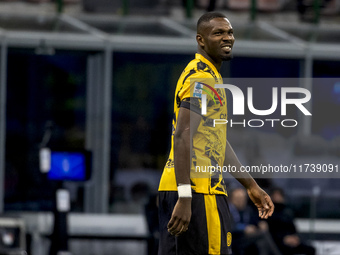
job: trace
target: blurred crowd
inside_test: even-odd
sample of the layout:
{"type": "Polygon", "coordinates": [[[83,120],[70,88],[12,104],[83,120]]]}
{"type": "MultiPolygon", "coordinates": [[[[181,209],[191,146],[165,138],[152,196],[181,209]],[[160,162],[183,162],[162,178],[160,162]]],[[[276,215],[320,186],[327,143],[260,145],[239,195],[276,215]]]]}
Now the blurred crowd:
{"type": "Polygon", "coordinates": [[[303,240],[299,235],[294,223],[294,216],[293,212],[289,207],[286,202],[284,191],[280,188],[273,188],[270,190],[270,194],[275,207],[274,215],[266,220],[260,220],[257,211],[248,202],[248,197],[244,188],[235,188],[229,195],[230,209],[233,220],[233,251],[235,255],[246,255],[250,254],[255,255],[292,255],[296,254],[313,255],[315,254],[315,250],[312,246],[308,244],[308,240],[303,240]]]}
{"type": "Polygon", "coordinates": [[[172,14],[171,10],[174,8],[183,8],[187,17],[192,17],[192,10],[196,9],[206,11],[218,11],[229,10],[238,12],[251,10],[266,13],[277,13],[287,11],[297,12],[301,21],[314,22],[316,17],[321,15],[326,16],[336,16],[340,11],[340,3],[336,0],[258,0],[254,1],[248,0],[121,0],[117,1],[97,0],[0,0],[0,2],[23,2],[40,4],[49,3],[64,4],[67,6],[78,6],[82,8],[75,12],[102,13],[106,13],[130,15],[156,15],[167,16],[172,14]]]}

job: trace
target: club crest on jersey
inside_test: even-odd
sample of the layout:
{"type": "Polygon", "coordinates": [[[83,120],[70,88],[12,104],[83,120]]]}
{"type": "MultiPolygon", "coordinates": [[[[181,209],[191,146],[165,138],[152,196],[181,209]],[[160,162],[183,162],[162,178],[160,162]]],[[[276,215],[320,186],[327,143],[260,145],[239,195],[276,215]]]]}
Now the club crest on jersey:
{"type": "Polygon", "coordinates": [[[229,231],[227,234],[227,245],[228,247],[231,246],[232,239],[232,235],[229,231]]]}

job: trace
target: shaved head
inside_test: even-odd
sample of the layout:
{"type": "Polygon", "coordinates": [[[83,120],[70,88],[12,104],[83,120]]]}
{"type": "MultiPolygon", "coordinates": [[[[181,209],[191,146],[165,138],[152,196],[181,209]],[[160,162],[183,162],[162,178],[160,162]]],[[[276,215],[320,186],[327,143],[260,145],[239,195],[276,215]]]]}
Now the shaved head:
{"type": "Polygon", "coordinates": [[[199,18],[199,19],[197,23],[197,33],[202,34],[204,30],[209,24],[209,23],[212,19],[219,18],[227,18],[226,15],[223,14],[218,12],[208,12],[204,14],[199,18]]]}

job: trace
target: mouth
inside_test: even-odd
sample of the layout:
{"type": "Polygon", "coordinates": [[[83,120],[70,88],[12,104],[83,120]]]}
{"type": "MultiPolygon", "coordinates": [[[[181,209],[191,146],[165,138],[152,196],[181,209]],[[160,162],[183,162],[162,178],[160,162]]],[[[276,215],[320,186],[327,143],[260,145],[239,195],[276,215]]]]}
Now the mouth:
{"type": "Polygon", "coordinates": [[[223,47],[222,45],[222,50],[227,53],[230,53],[232,49],[233,48],[229,45],[224,45],[223,47]]]}

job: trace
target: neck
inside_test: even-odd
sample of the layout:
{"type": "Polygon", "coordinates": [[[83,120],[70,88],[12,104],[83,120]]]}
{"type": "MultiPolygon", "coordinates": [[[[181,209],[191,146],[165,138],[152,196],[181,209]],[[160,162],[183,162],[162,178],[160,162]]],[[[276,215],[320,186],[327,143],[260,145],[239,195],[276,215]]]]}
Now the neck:
{"type": "Polygon", "coordinates": [[[222,61],[217,61],[219,62],[214,61],[203,49],[199,47],[198,49],[198,53],[200,54],[212,63],[216,68],[218,72],[220,72],[221,64],[222,66],[222,61]]]}

